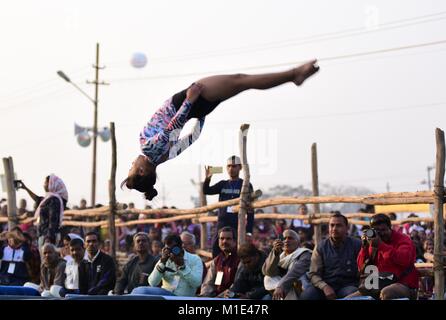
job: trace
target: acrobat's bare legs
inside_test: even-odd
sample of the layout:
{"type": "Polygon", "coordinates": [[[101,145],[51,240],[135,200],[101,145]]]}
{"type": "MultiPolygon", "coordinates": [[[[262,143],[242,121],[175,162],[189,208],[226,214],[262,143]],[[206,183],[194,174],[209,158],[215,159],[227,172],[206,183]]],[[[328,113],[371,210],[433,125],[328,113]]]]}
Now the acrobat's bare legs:
{"type": "Polygon", "coordinates": [[[300,66],[287,71],[282,72],[253,75],[244,74],[218,75],[204,78],[197,81],[203,85],[202,97],[209,101],[222,101],[230,98],[245,90],[252,89],[258,89],[262,90],[272,88],[288,82],[293,82],[299,86],[308,78],[319,70],[319,67],[315,66],[316,60],[313,60],[300,66]]]}

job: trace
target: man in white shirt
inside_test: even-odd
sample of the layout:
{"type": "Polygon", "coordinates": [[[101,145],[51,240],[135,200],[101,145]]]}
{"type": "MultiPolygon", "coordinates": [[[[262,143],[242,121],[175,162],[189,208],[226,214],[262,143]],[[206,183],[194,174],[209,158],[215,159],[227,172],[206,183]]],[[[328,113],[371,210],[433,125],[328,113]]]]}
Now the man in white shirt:
{"type": "Polygon", "coordinates": [[[66,264],[65,272],[66,276],[64,285],[65,289],[65,293],[71,293],[78,294],[80,293],[79,278],[79,266],[83,261],[85,256],[84,241],[80,238],[75,238],[70,241],[70,253],[72,258],[66,264]]]}
{"type": "Polygon", "coordinates": [[[166,295],[189,296],[195,296],[197,288],[201,286],[203,269],[202,261],[198,255],[189,253],[183,249],[181,238],[177,235],[168,235],[164,241],[165,246],[162,251],[162,255],[155,267],[148,280],[150,287],[138,287],[133,290],[131,294],[166,295]],[[156,287],[162,282],[161,288],[156,287]]]}

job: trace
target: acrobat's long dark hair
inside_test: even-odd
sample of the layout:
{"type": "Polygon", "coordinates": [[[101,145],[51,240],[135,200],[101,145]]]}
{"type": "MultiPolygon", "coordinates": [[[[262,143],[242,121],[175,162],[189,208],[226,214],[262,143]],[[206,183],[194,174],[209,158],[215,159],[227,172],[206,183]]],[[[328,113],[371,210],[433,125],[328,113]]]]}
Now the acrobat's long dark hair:
{"type": "Polygon", "coordinates": [[[134,189],[140,192],[144,193],[146,199],[151,200],[158,195],[157,190],[153,187],[156,182],[156,169],[154,166],[152,171],[147,174],[143,176],[138,174],[130,175],[121,183],[121,189],[124,185],[130,189],[134,189]]]}

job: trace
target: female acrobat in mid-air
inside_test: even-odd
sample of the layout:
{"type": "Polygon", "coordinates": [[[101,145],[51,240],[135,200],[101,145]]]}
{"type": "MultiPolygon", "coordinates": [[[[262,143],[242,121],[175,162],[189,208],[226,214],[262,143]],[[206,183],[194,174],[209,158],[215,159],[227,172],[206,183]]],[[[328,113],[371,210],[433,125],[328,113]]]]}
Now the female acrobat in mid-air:
{"type": "Polygon", "coordinates": [[[282,72],[253,75],[242,74],[218,75],[204,78],[192,84],[189,88],[177,93],[167,100],[161,108],[157,110],[140,134],[140,141],[142,154],[135,159],[126,179],[122,182],[121,186],[125,185],[130,189],[135,189],[145,194],[146,199],[151,200],[158,194],[154,187],[156,180],[156,169],[158,165],[177,156],[198,138],[204,124],[205,118],[211,112],[222,102],[248,89],[258,89],[262,90],[272,88],[288,82],[293,82],[299,87],[306,79],[316,73],[319,69],[315,59],[298,67],[282,72]],[[192,133],[179,139],[180,131],[191,117],[198,119],[192,133]]]}

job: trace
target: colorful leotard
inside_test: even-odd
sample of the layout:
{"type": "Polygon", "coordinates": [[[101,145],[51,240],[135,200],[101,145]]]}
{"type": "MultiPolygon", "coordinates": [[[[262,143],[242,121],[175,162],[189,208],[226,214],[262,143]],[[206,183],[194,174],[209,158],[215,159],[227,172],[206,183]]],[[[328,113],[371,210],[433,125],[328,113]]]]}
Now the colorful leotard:
{"type": "Polygon", "coordinates": [[[169,156],[168,159],[174,158],[192,144],[199,136],[203,127],[205,119],[204,117],[199,119],[194,127],[192,132],[179,140],[180,133],[188,119],[187,118],[192,106],[191,101],[185,100],[177,112],[171,98],[165,102],[161,108],[157,110],[150,120],[143,129],[140,134],[141,151],[153,164],[157,165],[165,161],[164,157],[168,152],[169,156]]]}

